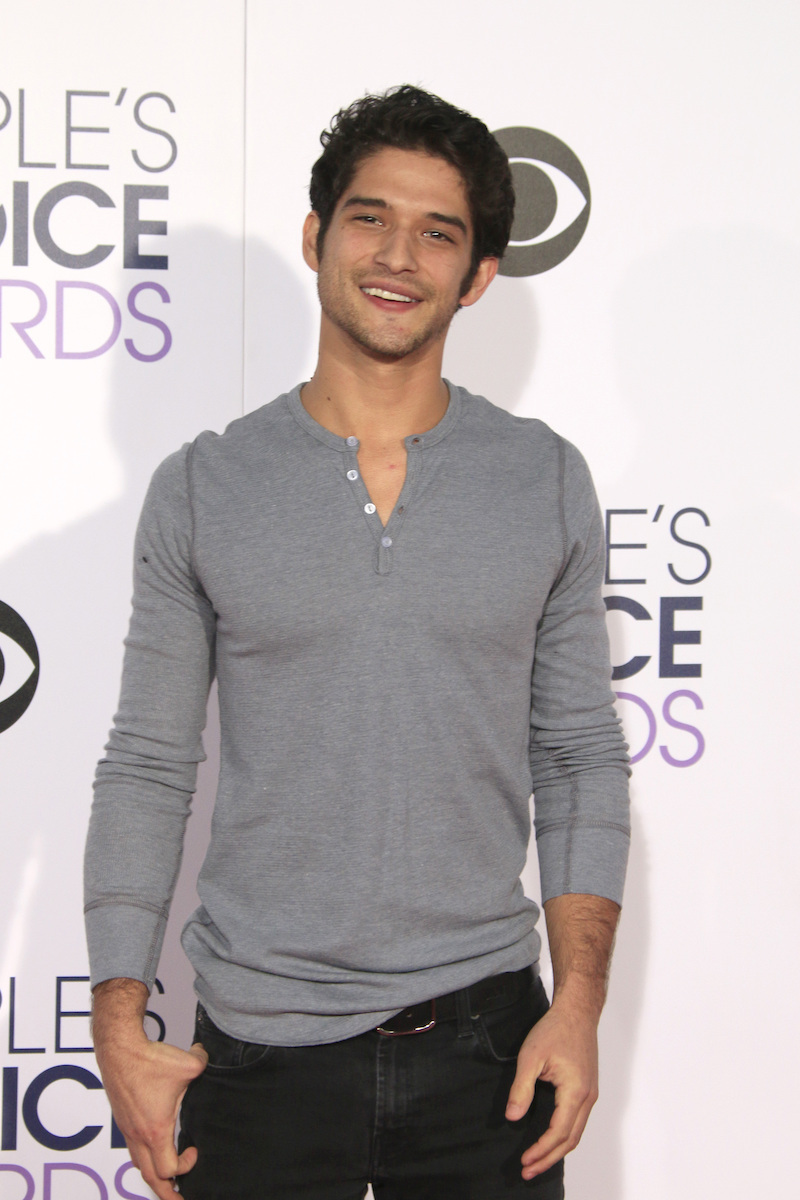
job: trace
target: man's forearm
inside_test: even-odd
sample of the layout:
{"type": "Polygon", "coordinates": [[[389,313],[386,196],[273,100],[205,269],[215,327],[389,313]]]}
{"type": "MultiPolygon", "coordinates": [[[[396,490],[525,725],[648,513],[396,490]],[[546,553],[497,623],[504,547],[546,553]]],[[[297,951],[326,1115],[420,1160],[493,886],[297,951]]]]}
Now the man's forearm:
{"type": "Polygon", "coordinates": [[[605,999],[611,957],[620,908],[614,901],[588,894],[565,894],[546,901],[544,906],[554,977],[554,1004],[572,1006],[598,1021],[605,999]]]}

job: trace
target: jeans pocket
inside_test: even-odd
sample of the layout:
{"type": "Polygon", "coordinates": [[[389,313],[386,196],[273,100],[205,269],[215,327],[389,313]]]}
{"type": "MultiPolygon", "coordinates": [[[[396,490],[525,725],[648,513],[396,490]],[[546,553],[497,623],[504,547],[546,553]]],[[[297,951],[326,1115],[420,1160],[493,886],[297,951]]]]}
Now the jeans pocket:
{"type": "Polygon", "coordinates": [[[207,1052],[209,1060],[206,1070],[223,1072],[242,1071],[261,1065],[268,1057],[273,1047],[264,1044],[248,1042],[234,1037],[221,1030],[214,1024],[202,1005],[198,1004],[195,1028],[195,1041],[199,1041],[207,1052]]]}
{"type": "Polygon", "coordinates": [[[523,1041],[535,1023],[547,1012],[549,1005],[541,980],[537,977],[532,980],[531,988],[521,997],[510,1005],[480,1015],[475,1022],[480,1046],[485,1056],[493,1063],[502,1064],[515,1062],[523,1041]]]}

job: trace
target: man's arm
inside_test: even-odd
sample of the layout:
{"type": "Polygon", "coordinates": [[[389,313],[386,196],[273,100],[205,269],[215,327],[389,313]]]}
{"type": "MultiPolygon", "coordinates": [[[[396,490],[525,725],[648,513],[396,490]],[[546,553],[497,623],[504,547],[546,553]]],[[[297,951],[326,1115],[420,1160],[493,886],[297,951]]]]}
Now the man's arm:
{"type": "Polygon", "coordinates": [[[532,680],[530,760],[541,884],[555,976],[554,1004],[523,1042],[507,1111],[508,1119],[517,1120],[529,1109],[537,1077],[556,1086],[556,1109],[549,1128],[522,1156],[524,1178],[531,1178],[548,1169],[578,1143],[597,1095],[597,1026],[605,995],[607,973],[623,888],[630,832],[627,749],[614,708],[605,609],[600,591],[606,563],[603,522],[587,466],[573,446],[560,441],[561,481],[560,512],[564,551],[561,572],[551,590],[539,623],[532,680]]]}
{"type": "Polygon", "coordinates": [[[147,987],[139,981],[124,978],[107,980],[94,988],[92,1030],[97,1060],[116,1121],[125,1138],[133,1162],[147,1183],[161,1200],[173,1200],[173,1178],[192,1169],[197,1159],[197,1150],[191,1147],[178,1157],[174,1143],[175,1126],[181,1101],[189,1083],[204,1070],[209,1057],[199,1043],[188,1052],[167,1044],[149,1041],[143,1027],[148,993],[147,987]]]}
{"type": "Polygon", "coordinates": [[[509,1094],[506,1118],[517,1121],[528,1111],[537,1078],[554,1084],[556,1108],[547,1132],[522,1155],[523,1177],[529,1179],[544,1172],[578,1144],[598,1093],[597,1026],[605,997],[612,946],[620,909],[614,901],[587,894],[565,894],[548,900],[544,904],[555,982],[552,1007],[530,1032],[519,1053],[516,1076],[509,1094]]]}
{"type": "Polygon", "coordinates": [[[86,924],[93,985],[93,1036],[98,1063],[117,1123],[126,1139],[134,1163],[161,1200],[172,1197],[172,1178],[191,1169],[198,1155],[193,1149],[178,1157],[174,1145],[175,1119],[188,1083],[203,1071],[208,1058],[200,1045],[188,1052],[147,1039],[143,1025],[149,988],[154,978],[177,874],[198,761],[204,757],[201,738],[214,659],[215,616],[193,567],[193,521],[189,495],[189,451],[186,447],[159,466],[150,485],[137,531],[134,559],[134,604],[126,651],[120,704],[104,760],[99,764],[85,859],[86,924]]]}
{"type": "Polygon", "coordinates": [[[119,706],[103,760],[98,765],[85,857],[85,912],[92,985],[116,978],[129,978],[153,985],[180,863],[186,824],[196,783],[197,764],[205,758],[202,742],[208,693],[214,673],[215,613],[195,572],[193,553],[193,518],[189,495],[189,453],[186,448],[162,462],[151,482],[137,530],[134,558],[134,599],[126,649],[119,706]]]}

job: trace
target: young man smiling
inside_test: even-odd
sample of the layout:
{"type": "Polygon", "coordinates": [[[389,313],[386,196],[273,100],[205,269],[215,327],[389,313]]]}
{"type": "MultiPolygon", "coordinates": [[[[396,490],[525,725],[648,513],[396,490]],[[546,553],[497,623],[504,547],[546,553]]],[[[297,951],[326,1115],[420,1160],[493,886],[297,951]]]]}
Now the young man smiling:
{"type": "Polygon", "coordinates": [[[137,536],[134,607],[119,714],[99,776],[87,854],[87,916],[95,1000],[95,1044],[107,1091],[134,1160],[162,1200],[174,1187],[197,1199],[357,1200],[371,1183],[378,1200],[486,1200],[528,1193],[547,1200],[563,1196],[561,1159],[577,1143],[597,1093],[596,1032],[623,881],[628,836],[625,749],[613,710],[600,583],[604,539],[588,472],[577,452],[540,422],[516,418],[441,379],[442,349],[454,313],[479,299],[496,273],[514,216],[510,172],[502,149],[481,122],[415,87],[357,101],[335,119],[313,174],[302,252],[317,275],[322,312],[317,370],[309,382],[215,435],[205,434],[161,465],[151,485],[137,536]],[[198,884],[202,903],[183,934],[197,974],[197,1044],[188,1052],[147,1041],[142,1026],[176,872],[213,667],[221,693],[222,765],[211,845],[198,884]],[[536,907],[521,892],[531,788],[556,989],[550,1010],[537,974],[536,907]],[[182,1098],[179,1155],[172,1131],[182,1098]]]}
{"type": "Polygon", "coordinates": [[[364,158],[338,202],[322,239],[319,213],[313,211],[306,217],[302,241],[305,260],[318,274],[318,290],[322,310],[318,367],[301,392],[302,405],[319,423],[341,437],[358,430],[360,472],[383,525],[387,523],[405,479],[405,438],[412,432],[434,429],[448,407],[448,391],[440,373],[446,333],[457,308],[477,302],[497,272],[498,258],[485,257],[472,266],[472,221],[462,175],[448,162],[425,152],[385,147],[364,158]]]}

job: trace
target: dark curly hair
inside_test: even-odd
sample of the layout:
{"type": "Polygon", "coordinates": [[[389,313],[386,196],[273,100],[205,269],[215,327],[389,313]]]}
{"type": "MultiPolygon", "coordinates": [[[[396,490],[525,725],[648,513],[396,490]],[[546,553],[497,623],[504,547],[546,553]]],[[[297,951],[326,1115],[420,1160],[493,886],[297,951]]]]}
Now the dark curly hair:
{"type": "Polygon", "coordinates": [[[403,85],[377,95],[367,95],[338,112],[320,138],[324,151],[312,168],[309,192],[311,207],[319,215],[318,253],[322,254],[324,239],[336,206],[362,160],[385,147],[421,151],[448,161],[459,173],[464,181],[474,231],[471,266],[467,286],[484,256],[501,257],[507,245],[513,220],[515,200],[510,167],[505,152],[483,122],[432,94],[411,85],[403,85]]]}

